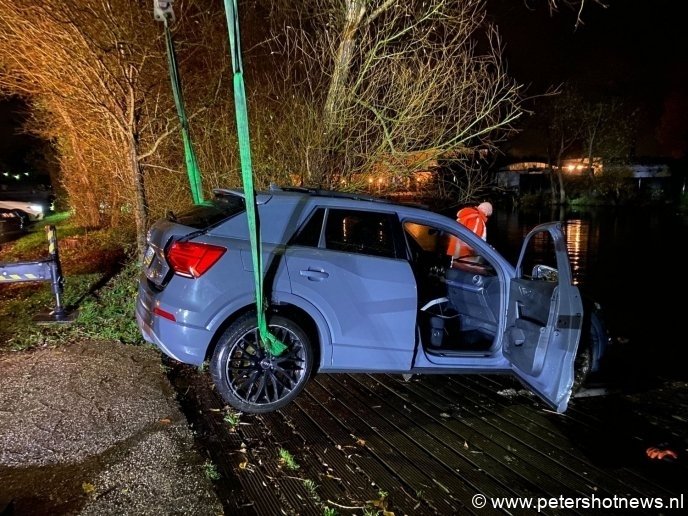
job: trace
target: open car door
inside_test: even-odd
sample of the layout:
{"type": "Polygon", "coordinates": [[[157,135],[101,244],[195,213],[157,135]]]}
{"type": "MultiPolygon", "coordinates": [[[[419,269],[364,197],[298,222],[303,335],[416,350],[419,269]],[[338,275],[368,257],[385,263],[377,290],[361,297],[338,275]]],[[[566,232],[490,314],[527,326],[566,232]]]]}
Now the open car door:
{"type": "Polygon", "coordinates": [[[510,361],[513,372],[521,381],[550,405],[558,412],[565,412],[569,400],[574,379],[574,361],[580,337],[583,318],[583,307],[579,289],[573,284],[565,237],[561,223],[555,222],[537,226],[526,237],[521,250],[514,279],[510,283],[506,325],[503,350],[504,356],[510,361]]]}

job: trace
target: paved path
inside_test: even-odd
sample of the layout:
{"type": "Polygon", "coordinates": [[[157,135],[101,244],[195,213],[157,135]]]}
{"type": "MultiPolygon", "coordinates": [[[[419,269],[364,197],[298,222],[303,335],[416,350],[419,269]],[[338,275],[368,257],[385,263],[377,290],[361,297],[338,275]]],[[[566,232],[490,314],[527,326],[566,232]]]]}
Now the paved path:
{"type": "Polygon", "coordinates": [[[223,509],[205,473],[204,460],[197,452],[192,434],[175,398],[175,394],[161,366],[159,353],[149,348],[128,346],[111,342],[81,342],[60,347],[0,355],[0,514],[25,515],[52,514],[135,515],[186,514],[211,515],[221,514],[223,509]]]}

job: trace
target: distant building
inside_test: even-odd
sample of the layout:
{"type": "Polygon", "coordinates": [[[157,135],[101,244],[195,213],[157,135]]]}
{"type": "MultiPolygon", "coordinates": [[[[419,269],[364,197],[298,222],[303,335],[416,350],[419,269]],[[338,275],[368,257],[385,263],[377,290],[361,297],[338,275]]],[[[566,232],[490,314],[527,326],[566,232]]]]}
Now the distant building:
{"type": "MultiPolygon", "coordinates": [[[[544,162],[531,160],[511,163],[499,169],[496,179],[497,185],[500,189],[517,193],[537,191],[549,188],[549,180],[544,180],[543,176],[549,176],[551,170],[548,164],[544,162]]],[[[660,162],[638,162],[622,165],[631,172],[629,179],[636,180],[638,188],[649,188],[655,190],[661,190],[672,174],[668,164],[660,162]]],[[[605,174],[605,164],[601,158],[593,158],[591,165],[586,158],[570,158],[562,161],[561,171],[568,176],[580,176],[589,175],[595,177],[599,177],[605,174]]]]}
{"type": "Polygon", "coordinates": [[[439,192],[443,184],[443,173],[451,168],[452,163],[460,163],[468,157],[483,159],[487,154],[486,150],[471,150],[458,149],[448,150],[431,148],[422,150],[406,152],[397,152],[393,154],[384,154],[365,171],[356,172],[345,178],[339,180],[340,188],[346,189],[354,187],[367,190],[370,194],[383,196],[402,200],[423,198],[425,196],[434,196],[439,192]]]}

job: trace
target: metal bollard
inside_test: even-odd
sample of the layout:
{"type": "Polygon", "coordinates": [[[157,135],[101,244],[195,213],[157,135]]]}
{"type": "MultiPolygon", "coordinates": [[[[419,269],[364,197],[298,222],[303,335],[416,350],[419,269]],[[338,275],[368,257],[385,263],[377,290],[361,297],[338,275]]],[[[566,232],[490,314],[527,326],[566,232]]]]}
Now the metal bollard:
{"type": "Polygon", "coordinates": [[[64,286],[64,278],[62,274],[57,241],[56,227],[48,224],[45,228],[49,246],[49,254],[51,262],[51,288],[56,300],[55,309],[49,314],[56,320],[61,321],[68,317],[62,302],[62,298],[64,286]]]}
{"type": "Polygon", "coordinates": [[[64,282],[60,263],[55,226],[49,225],[45,227],[48,240],[49,258],[37,261],[0,264],[0,284],[7,283],[43,281],[50,281],[53,294],[55,298],[55,308],[49,312],[37,314],[34,318],[37,323],[60,322],[73,322],[75,314],[70,314],[65,308],[62,301],[64,282]]]}

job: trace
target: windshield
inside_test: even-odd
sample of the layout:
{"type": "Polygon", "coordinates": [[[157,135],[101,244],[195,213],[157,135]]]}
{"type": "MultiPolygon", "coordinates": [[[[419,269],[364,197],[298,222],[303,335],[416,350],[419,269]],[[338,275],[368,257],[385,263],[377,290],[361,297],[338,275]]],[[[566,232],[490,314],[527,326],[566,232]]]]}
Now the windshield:
{"type": "Polygon", "coordinates": [[[217,195],[214,199],[207,201],[199,205],[195,205],[189,209],[180,213],[168,212],[167,219],[173,222],[197,229],[205,229],[229,218],[245,210],[244,198],[233,195],[217,195]]]}

